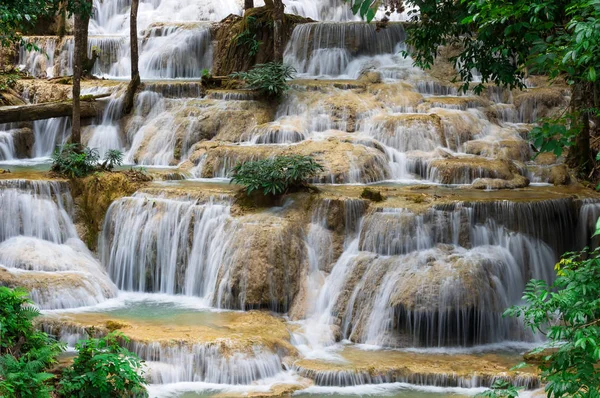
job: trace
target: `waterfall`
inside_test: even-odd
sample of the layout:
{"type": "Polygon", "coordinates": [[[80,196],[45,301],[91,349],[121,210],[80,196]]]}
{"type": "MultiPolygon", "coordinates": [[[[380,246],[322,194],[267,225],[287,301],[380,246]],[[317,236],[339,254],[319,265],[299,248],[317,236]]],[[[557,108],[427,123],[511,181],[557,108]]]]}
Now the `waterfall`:
{"type": "MultiPolygon", "coordinates": [[[[502,317],[504,309],[518,302],[528,279],[542,279],[551,284],[554,278],[553,267],[560,253],[575,245],[575,240],[564,241],[564,237],[579,224],[574,216],[577,205],[570,199],[523,203],[515,202],[465,203],[431,209],[420,215],[404,209],[381,209],[369,212],[361,218],[357,235],[347,234],[343,252],[337,259],[328,276],[321,270],[327,270],[323,263],[332,263],[332,254],[318,247],[313,248],[311,242],[325,242],[326,247],[335,247],[331,233],[327,229],[329,207],[319,207],[309,228],[309,270],[307,278],[307,296],[316,300],[307,305],[307,315],[302,328],[295,336],[296,345],[307,357],[330,358],[334,354],[326,348],[339,339],[349,339],[356,342],[389,347],[422,346],[433,347],[466,346],[500,342],[508,340],[531,340],[539,338],[526,332],[518,320],[502,317]],[[481,290],[476,286],[489,286],[481,290]]],[[[580,214],[590,211],[585,203],[580,214]]]]}
{"type": "Polygon", "coordinates": [[[11,130],[7,131],[0,131],[0,161],[5,160],[11,160],[15,155],[14,139],[11,130]]]}
{"type": "Polygon", "coordinates": [[[112,205],[108,211],[100,242],[101,262],[106,265],[109,273],[119,288],[130,291],[159,292],[173,294],[180,293],[204,297],[210,302],[215,292],[218,274],[224,254],[225,223],[229,218],[229,206],[221,204],[213,204],[199,205],[191,201],[180,201],[140,196],[121,200],[112,205]],[[130,231],[138,231],[134,235],[130,231]]]}
{"type": "Polygon", "coordinates": [[[29,236],[57,243],[64,243],[69,239],[77,236],[69,215],[73,203],[65,183],[45,181],[7,180],[1,180],[0,185],[0,242],[16,236],[29,236]]]}
{"type": "Polygon", "coordinates": [[[19,52],[18,64],[20,69],[27,72],[31,75],[37,77],[45,77],[50,78],[55,77],[55,54],[58,43],[56,38],[37,38],[33,37],[26,40],[30,43],[35,45],[42,50],[41,52],[33,50],[29,51],[24,45],[21,46],[19,52]]]}
{"type": "Polygon", "coordinates": [[[119,129],[119,119],[122,115],[122,106],[123,96],[113,94],[108,103],[103,113],[101,123],[91,127],[93,131],[92,135],[87,144],[88,147],[97,149],[102,160],[109,150],[122,150],[124,147],[119,129]]]}
{"type": "Polygon", "coordinates": [[[33,155],[34,158],[49,157],[57,146],[63,145],[71,133],[71,119],[67,117],[63,117],[33,121],[34,140],[33,155]]]}
{"type": "Polygon", "coordinates": [[[22,286],[29,290],[32,299],[41,309],[63,309],[97,304],[116,295],[116,288],[82,241],[78,237],[70,216],[72,212],[72,200],[66,183],[51,181],[3,180],[0,184],[0,281],[7,286],[22,286]]]}
{"type": "Polygon", "coordinates": [[[302,24],[295,27],[284,54],[284,61],[294,67],[298,73],[310,76],[321,76],[357,78],[364,66],[373,62],[393,65],[394,61],[390,58],[397,52],[398,45],[403,43],[405,36],[402,24],[390,24],[383,29],[379,30],[373,24],[321,22],[315,23],[302,24]],[[376,58],[381,54],[386,54],[386,58],[376,58]]]}
{"type": "MultiPolygon", "coordinates": [[[[188,26],[150,26],[140,40],[140,51],[139,64],[140,76],[144,79],[200,78],[203,69],[210,69],[212,65],[212,52],[210,27],[206,25],[194,25],[188,26]]],[[[117,59],[103,75],[120,78],[128,78],[130,74],[130,46],[127,42],[119,47],[117,59]]]]}

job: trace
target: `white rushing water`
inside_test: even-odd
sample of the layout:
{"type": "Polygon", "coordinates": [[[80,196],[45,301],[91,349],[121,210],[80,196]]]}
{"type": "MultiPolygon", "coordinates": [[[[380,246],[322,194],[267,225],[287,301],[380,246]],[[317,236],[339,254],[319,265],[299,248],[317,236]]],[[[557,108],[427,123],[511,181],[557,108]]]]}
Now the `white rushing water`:
{"type": "Polygon", "coordinates": [[[227,252],[227,242],[230,231],[226,231],[225,227],[229,219],[229,206],[225,204],[211,203],[200,205],[193,202],[148,197],[142,196],[122,199],[111,206],[107,214],[100,243],[101,262],[106,265],[113,280],[122,290],[146,292],[158,292],[170,294],[181,293],[204,298],[208,306],[213,303],[218,288],[217,279],[227,252]],[[180,274],[180,268],[186,268],[185,275],[180,274]],[[193,231],[193,239],[189,241],[189,234],[193,231]],[[139,231],[135,235],[130,232],[139,231]]]}
{"type": "MultiPolygon", "coordinates": [[[[569,201],[541,202],[534,207],[516,203],[490,207],[463,205],[417,214],[401,209],[384,209],[362,216],[360,211],[352,210],[359,234],[347,233],[343,252],[334,263],[326,248],[331,246],[331,232],[326,229],[329,202],[324,200],[314,213],[308,232],[309,271],[306,286],[306,319],[294,336],[297,345],[305,357],[336,360],[339,348],[334,342],[345,339],[377,347],[438,347],[479,345],[509,341],[533,341],[540,337],[530,335],[517,321],[502,317],[505,308],[519,302],[526,281],[532,278],[551,282],[554,277],[553,267],[562,248],[556,246],[563,231],[586,227],[568,216],[569,201]],[[555,224],[550,221],[554,211],[562,214],[563,223],[555,224]],[[540,235],[534,227],[525,228],[526,222],[536,223],[547,233],[540,235]],[[523,217],[522,223],[515,224],[513,217],[523,217]],[[484,290],[477,286],[490,286],[484,290]],[[331,273],[323,272],[331,267],[331,273]]],[[[359,202],[347,201],[346,210],[360,208],[359,202]]],[[[585,204],[583,212],[596,204],[585,204]]]]}
{"type": "Polygon", "coordinates": [[[0,270],[9,274],[8,282],[12,287],[21,285],[27,287],[34,302],[42,309],[70,308],[97,304],[115,295],[117,289],[92,254],[78,237],[71,219],[72,201],[67,185],[61,182],[47,181],[5,180],[0,182],[0,270]]]}

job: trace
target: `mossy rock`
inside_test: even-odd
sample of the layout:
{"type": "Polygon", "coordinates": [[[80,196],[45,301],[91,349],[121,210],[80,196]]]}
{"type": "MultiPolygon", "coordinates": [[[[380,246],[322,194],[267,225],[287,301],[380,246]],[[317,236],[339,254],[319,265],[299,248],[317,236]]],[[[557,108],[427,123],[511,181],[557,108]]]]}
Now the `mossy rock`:
{"type": "Polygon", "coordinates": [[[369,200],[375,202],[381,202],[385,200],[385,197],[380,193],[382,192],[366,187],[362,192],[360,196],[361,198],[369,200]]]}

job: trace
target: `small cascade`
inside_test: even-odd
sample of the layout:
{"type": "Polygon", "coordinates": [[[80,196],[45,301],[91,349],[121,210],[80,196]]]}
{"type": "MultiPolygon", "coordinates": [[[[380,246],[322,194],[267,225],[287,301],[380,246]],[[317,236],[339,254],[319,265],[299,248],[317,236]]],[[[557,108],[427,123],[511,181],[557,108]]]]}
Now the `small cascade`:
{"type": "Polygon", "coordinates": [[[116,295],[116,288],[78,236],[70,217],[73,204],[66,182],[49,181],[3,180],[0,184],[0,281],[3,285],[25,287],[30,293],[32,299],[41,309],[62,309],[97,304],[116,295]]]}
{"type": "Polygon", "coordinates": [[[63,145],[71,134],[71,119],[67,117],[61,117],[34,121],[33,124],[34,139],[33,158],[49,157],[57,146],[63,145]]]}
{"type": "Polygon", "coordinates": [[[580,250],[587,246],[593,248],[598,247],[600,241],[598,237],[594,237],[596,230],[596,225],[597,221],[600,217],[600,202],[595,199],[585,199],[583,202],[579,210],[579,215],[577,225],[577,243],[580,250]]]}
{"type": "Polygon", "coordinates": [[[331,354],[326,353],[325,349],[336,342],[334,331],[332,327],[333,321],[332,312],[339,296],[344,288],[345,276],[351,261],[358,252],[358,243],[357,234],[360,229],[361,220],[366,208],[366,203],[361,200],[353,200],[339,201],[326,199],[319,204],[313,214],[306,241],[308,257],[308,273],[306,278],[304,307],[301,311],[306,319],[301,330],[294,334],[295,343],[302,354],[308,357],[320,357],[331,358],[331,354]],[[334,229],[339,229],[339,223],[343,228],[343,242],[335,241],[334,229]]]}
{"type": "Polygon", "coordinates": [[[66,183],[53,181],[3,180],[0,183],[0,242],[16,236],[30,236],[56,243],[64,243],[69,239],[77,237],[75,230],[70,218],[72,206],[72,200],[66,183]]]}
{"type": "Polygon", "coordinates": [[[217,286],[217,279],[226,249],[226,234],[224,229],[229,217],[229,206],[222,204],[211,203],[204,205],[199,205],[192,201],[172,200],[140,196],[120,200],[112,205],[108,212],[99,245],[102,263],[106,265],[109,273],[119,288],[130,291],[155,292],[174,294],[180,293],[205,297],[210,303],[217,286]],[[130,231],[140,231],[133,235],[130,231]]]}
{"type": "MultiPolygon", "coordinates": [[[[197,117],[199,110],[197,106],[198,100],[189,98],[175,99],[166,98],[157,92],[159,88],[161,92],[165,90],[170,91],[170,86],[156,85],[137,95],[135,100],[133,116],[125,126],[125,132],[129,148],[125,157],[126,163],[135,163],[145,165],[171,165],[176,164],[177,160],[186,157],[192,144],[198,141],[206,132],[202,130],[199,119],[197,117]]],[[[174,90],[180,89],[176,84],[174,90]]]]}
{"type": "Polygon", "coordinates": [[[175,99],[186,98],[200,98],[202,95],[202,89],[200,81],[187,81],[183,82],[173,81],[162,82],[158,81],[150,81],[145,83],[145,91],[156,93],[165,98],[175,99]]]}
{"type": "Polygon", "coordinates": [[[372,384],[404,383],[412,385],[445,388],[463,388],[468,389],[491,386],[498,380],[509,380],[513,385],[529,390],[539,388],[541,383],[538,377],[534,375],[520,375],[513,377],[500,377],[491,375],[461,376],[451,371],[447,373],[433,372],[418,372],[410,373],[405,370],[399,369],[382,370],[376,374],[369,369],[349,370],[340,369],[322,370],[302,367],[301,365],[294,365],[294,370],[304,377],[312,378],[317,386],[340,387],[362,386],[372,384]]]}
{"type": "Polygon", "coordinates": [[[150,361],[150,376],[152,383],[163,384],[197,381],[201,381],[209,383],[239,385],[247,385],[261,379],[272,377],[281,372],[281,358],[276,354],[265,352],[259,348],[253,348],[249,354],[241,352],[235,352],[231,355],[227,355],[222,348],[213,344],[207,345],[195,345],[191,347],[181,346],[163,346],[156,344],[132,343],[130,349],[143,359],[150,361]]]}
{"type": "Polygon", "coordinates": [[[298,118],[281,118],[277,121],[257,126],[247,134],[243,135],[241,140],[253,145],[270,144],[288,144],[300,142],[307,139],[308,133],[304,127],[302,119],[298,118]]]}
{"type": "Polygon", "coordinates": [[[320,76],[357,78],[366,65],[372,66],[378,64],[382,66],[393,65],[392,56],[397,53],[405,38],[405,34],[402,24],[389,24],[383,29],[378,29],[373,24],[353,23],[320,22],[304,24],[296,26],[292,34],[284,55],[285,62],[293,66],[299,74],[304,74],[310,76],[320,76]]]}
{"type": "MultiPolygon", "coordinates": [[[[217,2],[213,0],[199,3],[195,0],[160,0],[141,3],[138,13],[138,28],[141,32],[157,22],[168,24],[206,21],[217,22],[231,14],[241,15],[242,11],[241,5],[233,0],[228,0],[217,2]]],[[[94,0],[95,15],[90,22],[90,35],[127,35],[130,26],[129,17],[130,0],[94,0]]]]}
{"type": "Polygon", "coordinates": [[[33,37],[28,39],[29,43],[35,44],[42,52],[34,51],[28,51],[25,46],[20,46],[18,64],[20,69],[27,72],[31,75],[37,77],[43,77],[51,78],[55,76],[55,55],[58,43],[56,38],[50,37],[37,38],[33,37]]]}
{"type": "MultiPolygon", "coordinates": [[[[157,342],[131,341],[124,345],[145,361],[148,368],[149,381],[154,384],[165,384],[189,382],[199,382],[236,385],[248,385],[259,380],[275,376],[282,371],[281,359],[278,354],[271,353],[259,346],[249,347],[249,352],[236,351],[237,347],[228,347],[228,343],[188,344],[162,344],[157,342]]],[[[89,335],[89,328],[80,327],[72,325],[59,325],[47,320],[42,326],[45,332],[55,335],[60,341],[73,346],[79,340],[85,338],[89,335]]]]}
{"type": "Polygon", "coordinates": [[[15,155],[15,151],[14,142],[13,136],[10,130],[8,131],[0,131],[0,161],[13,159],[15,155]]]}
{"type": "MultiPolygon", "coordinates": [[[[212,51],[210,30],[209,26],[195,24],[190,26],[162,26],[150,27],[148,31],[142,32],[139,63],[140,74],[143,79],[184,78],[200,78],[203,69],[210,69],[212,65],[212,51]]],[[[52,37],[32,37],[28,39],[37,45],[41,51],[26,51],[25,46],[21,48],[18,62],[21,68],[36,77],[52,77],[73,75],[73,67],[74,41],[72,37],[66,37],[59,41],[52,37]]],[[[94,53],[98,56],[91,74],[98,76],[123,79],[130,77],[130,45],[125,36],[89,36],[88,41],[88,58],[94,53]]]]}
{"type": "Polygon", "coordinates": [[[90,127],[92,131],[91,136],[87,144],[88,147],[97,149],[101,159],[103,159],[106,153],[110,150],[123,150],[124,148],[120,132],[119,120],[122,115],[122,107],[123,95],[112,95],[103,113],[101,121],[99,125],[95,125],[90,127]]]}
{"type": "Polygon", "coordinates": [[[105,264],[114,282],[122,289],[127,291],[178,294],[200,297],[206,304],[222,308],[245,309],[266,306],[275,311],[285,311],[289,306],[294,294],[297,281],[293,277],[301,268],[304,256],[300,231],[275,214],[268,213],[235,219],[231,218],[229,203],[212,199],[205,203],[182,199],[167,199],[140,194],[130,198],[124,198],[112,204],[108,211],[99,244],[101,261],[105,264]],[[276,269],[267,278],[256,280],[268,263],[276,269]],[[272,234],[281,238],[265,240],[265,234],[272,234]]]}
{"type": "MultiPolygon", "coordinates": [[[[174,26],[167,26],[159,25],[149,27],[143,34],[141,41],[139,64],[140,74],[143,79],[201,78],[202,69],[210,69],[212,65],[212,52],[210,28],[208,25],[174,26]]],[[[119,48],[118,61],[112,65],[107,75],[120,78],[129,77],[130,73],[130,47],[128,42],[119,48]]]]}

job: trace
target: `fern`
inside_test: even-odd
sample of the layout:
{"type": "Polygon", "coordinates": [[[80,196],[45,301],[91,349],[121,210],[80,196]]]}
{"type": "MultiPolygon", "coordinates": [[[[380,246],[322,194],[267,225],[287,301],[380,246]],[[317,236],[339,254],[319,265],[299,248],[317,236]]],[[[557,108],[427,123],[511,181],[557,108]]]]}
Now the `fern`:
{"type": "Polygon", "coordinates": [[[46,334],[33,328],[33,320],[40,314],[38,309],[32,306],[25,290],[19,289],[13,290],[0,286],[0,396],[30,398],[49,398],[52,389],[48,382],[55,376],[45,371],[56,362],[57,355],[63,350],[63,346],[52,339],[46,334]]]}

